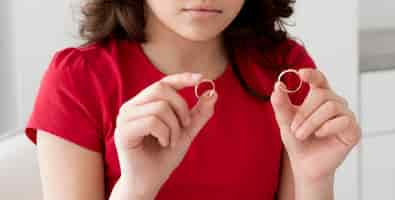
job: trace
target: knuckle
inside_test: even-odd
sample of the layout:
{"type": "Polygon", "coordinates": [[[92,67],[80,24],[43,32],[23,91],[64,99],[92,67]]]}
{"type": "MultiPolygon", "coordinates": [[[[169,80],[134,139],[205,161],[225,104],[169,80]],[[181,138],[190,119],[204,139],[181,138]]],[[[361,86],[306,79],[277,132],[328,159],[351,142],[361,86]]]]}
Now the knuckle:
{"type": "Polygon", "coordinates": [[[128,135],[125,132],[125,127],[123,126],[117,126],[114,131],[114,140],[117,142],[123,141],[127,139],[128,135]]]}
{"type": "Polygon", "coordinates": [[[117,116],[115,121],[117,126],[122,125],[120,124],[124,123],[125,119],[126,111],[122,111],[122,112],[117,115],[119,116],[117,116]]]}
{"type": "Polygon", "coordinates": [[[321,70],[317,69],[313,69],[311,70],[316,72],[314,73],[317,73],[318,76],[321,81],[324,80],[326,80],[326,78],[324,74],[321,70]]]}
{"type": "Polygon", "coordinates": [[[181,74],[179,75],[181,76],[176,76],[175,79],[177,81],[187,81],[191,79],[192,75],[191,73],[185,72],[181,74]]]}
{"type": "Polygon", "coordinates": [[[309,123],[311,127],[318,127],[320,124],[320,122],[318,118],[314,117],[313,117],[309,120],[308,125],[309,123]]]}
{"type": "Polygon", "coordinates": [[[121,126],[116,126],[115,131],[114,129],[114,134],[115,138],[119,136],[122,131],[121,128],[122,130],[121,126]]]}
{"type": "Polygon", "coordinates": [[[274,100],[276,100],[274,96],[275,95],[270,95],[270,99],[271,103],[275,103],[276,101],[274,100]]]}
{"type": "Polygon", "coordinates": [[[124,114],[122,113],[126,112],[127,103],[123,103],[120,107],[119,110],[119,114],[124,114]]]}
{"type": "Polygon", "coordinates": [[[326,84],[327,82],[326,76],[321,72],[322,71],[317,70],[319,75],[319,80],[321,84],[326,84]]]}
{"type": "Polygon", "coordinates": [[[119,127],[121,125],[122,121],[123,121],[121,116],[117,116],[119,117],[116,117],[116,126],[119,127]]]}
{"type": "Polygon", "coordinates": [[[337,113],[339,111],[339,107],[337,103],[333,101],[328,101],[325,103],[327,108],[330,113],[337,113]]]}
{"type": "Polygon", "coordinates": [[[323,135],[327,133],[328,133],[329,129],[330,128],[326,125],[322,126],[317,132],[318,132],[318,135],[323,135]]]}
{"type": "Polygon", "coordinates": [[[161,100],[157,102],[156,111],[160,113],[166,113],[170,111],[169,104],[168,105],[167,101],[161,100]]]}
{"type": "Polygon", "coordinates": [[[159,121],[159,119],[155,116],[149,116],[147,119],[147,125],[151,127],[153,127],[157,126],[157,125],[159,121]]]}
{"type": "Polygon", "coordinates": [[[328,91],[327,91],[323,89],[318,88],[316,89],[315,89],[317,97],[320,101],[324,101],[328,99],[329,99],[329,95],[328,91]]]}
{"type": "Polygon", "coordinates": [[[348,128],[352,126],[352,118],[351,120],[350,116],[348,116],[343,119],[345,120],[344,123],[347,128],[348,128]]]}
{"type": "Polygon", "coordinates": [[[179,82],[185,79],[187,78],[185,77],[188,77],[186,72],[184,73],[180,73],[169,75],[163,78],[163,79],[160,81],[164,83],[165,82],[169,82],[167,81],[174,82],[179,82]]]}
{"type": "Polygon", "coordinates": [[[157,81],[155,85],[154,84],[154,88],[155,92],[160,92],[167,89],[167,86],[165,82],[161,80],[162,81],[157,81]]]}
{"type": "Polygon", "coordinates": [[[355,145],[359,143],[361,136],[357,135],[359,134],[355,134],[351,136],[350,137],[350,141],[351,145],[355,145]]]}
{"type": "Polygon", "coordinates": [[[281,107],[282,104],[281,101],[279,101],[278,95],[271,95],[270,99],[271,103],[274,107],[274,109],[276,109],[280,107],[281,107]]]}
{"type": "Polygon", "coordinates": [[[355,128],[353,128],[348,132],[348,136],[347,136],[349,144],[351,144],[353,146],[359,143],[362,138],[361,128],[360,130],[359,126],[355,126],[355,128]]]}
{"type": "Polygon", "coordinates": [[[357,124],[355,127],[355,132],[353,140],[354,144],[360,143],[359,142],[362,138],[362,132],[359,126],[357,124]]]}
{"type": "Polygon", "coordinates": [[[353,122],[357,123],[357,118],[354,112],[350,111],[349,112],[350,117],[353,122]]]}
{"type": "Polygon", "coordinates": [[[347,108],[348,106],[348,102],[346,98],[340,96],[340,100],[342,104],[344,104],[347,108]]]}

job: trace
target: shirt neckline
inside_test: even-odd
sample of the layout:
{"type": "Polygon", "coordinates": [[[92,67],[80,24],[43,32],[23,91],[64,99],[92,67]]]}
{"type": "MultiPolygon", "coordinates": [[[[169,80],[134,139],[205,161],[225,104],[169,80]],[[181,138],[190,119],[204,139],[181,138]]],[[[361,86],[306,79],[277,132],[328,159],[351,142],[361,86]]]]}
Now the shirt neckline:
{"type": "MultiPolygon", "coordinates": [[[[154,73],[157,78],[160,79],[161,79],[168,75],[159,70],[151,61],[145,53],[141,45],[141,43],[135,42],[136,43],[135,45],[137,49],[137,52],[142,59],[145,65],[146,64],[148,66],[148,70],[149,70],[154,73]]],[[[226,79],[226,77],[230,75],[232,71],[232,67],[230,63],[229,62],[226,66],[224,71],[214,79],[211,79],[216,85],[221,83],[222,82],[226,79]]]]}

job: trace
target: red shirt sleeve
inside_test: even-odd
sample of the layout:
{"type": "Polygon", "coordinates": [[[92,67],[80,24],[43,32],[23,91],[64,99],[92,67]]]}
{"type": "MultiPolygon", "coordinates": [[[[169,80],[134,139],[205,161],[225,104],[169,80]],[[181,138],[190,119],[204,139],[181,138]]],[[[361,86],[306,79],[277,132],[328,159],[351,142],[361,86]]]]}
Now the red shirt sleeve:
{"type": "Polygon", "coordinates": [[[91,150],[99,152],[102,151],[103,144],[102,135],[100,109],[100,98],[97,98],[95,87],[94,75],[90,71],[89,67],[81,51],[75,48],[68,48],[56,53],[41,80],[39,90],[36,97],[32,113],[25,129],[26,136],[36,145],[36,133],[37,129],[45,131],[71,142],[91,150]]]}

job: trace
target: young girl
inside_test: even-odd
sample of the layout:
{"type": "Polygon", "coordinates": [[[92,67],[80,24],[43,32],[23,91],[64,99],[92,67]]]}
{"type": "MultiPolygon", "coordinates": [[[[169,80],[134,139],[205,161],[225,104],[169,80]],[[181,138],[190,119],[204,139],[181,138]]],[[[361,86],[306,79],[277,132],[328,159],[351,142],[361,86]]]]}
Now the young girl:
{"type": "Polygon", "coordinates": [[[333,199],[333,187],[335,171],[355,144],[360,140],[360,129],[353,114],[347,106],[347,102],[332,90],[324,75],[315,69],[315,65],[303,47],[287,37],[282,20],[292,15],[292,0],[145,0],[91,0],[84,5],[80,33],[87,41],[86,45],[76,48],[68,48],[57,52],[43,77],[32,114],[26,128],[26,134],[37,145],[44,199],[59,200],[94,200],[109,199],[113,200],[242,199],[319,200],[333,199]],[[294,69],[300,80],[289,76],[282,81],[277,81],[279,74],[286,69],[294,69]],[[285,88],[297,86],[301,79],[303,83],[301,90],[288,95],[285,88]],[[205,78],[213,82],[202,82],[205,78]]]}

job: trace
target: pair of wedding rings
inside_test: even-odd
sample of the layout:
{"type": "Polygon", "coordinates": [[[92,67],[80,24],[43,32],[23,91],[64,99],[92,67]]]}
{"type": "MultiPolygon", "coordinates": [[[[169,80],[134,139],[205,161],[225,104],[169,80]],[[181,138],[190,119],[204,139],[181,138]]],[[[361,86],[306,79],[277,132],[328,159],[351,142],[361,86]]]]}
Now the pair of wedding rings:
{"type": "MultiPolygon", "coordinates": [[[[287,74],[287,73],[291,73],[296,74],[299,78],[299,82],[298,86],[294,89],[290,89],[281,87],[282,90],[288,93],[294,93],[298,91],[302,86],[302,81],[298,74],[297,70],[293,69],[288,69],[283,71],[279,74],[277,82],[278,81],[282,81],[283,76],[287,74]]],[[[200,84],[207,82],[210,83],[213,91],[216,91],[215,84],[213,80],[206,79],[202,79],[204,80],[198,81],[200,82],[196,84],[194,89],[195,93],[195,96],[199,99],[200,97],[198,93],[198,89],[200,84]]]]}

